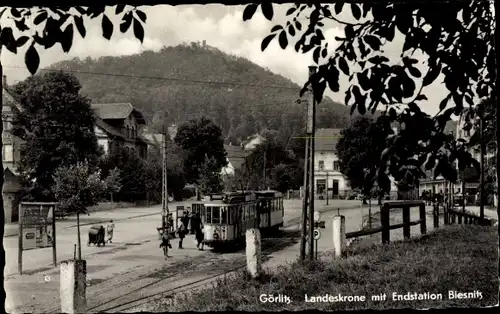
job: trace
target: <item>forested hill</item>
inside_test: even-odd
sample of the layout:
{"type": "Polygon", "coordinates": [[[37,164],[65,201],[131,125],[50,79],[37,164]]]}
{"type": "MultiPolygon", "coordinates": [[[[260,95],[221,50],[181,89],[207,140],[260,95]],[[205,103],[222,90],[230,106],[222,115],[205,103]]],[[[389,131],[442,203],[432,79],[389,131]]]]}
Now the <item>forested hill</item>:
{"type": "MultiPolygon", "coordinates": [[[[84,60],[76,59],[61,62],[51,65],[49,69],[59,69],[73,72],[80,80],[83,86],[82,92],[91,98],[93,103],[120,102],[130,102],[145,114],[150,130],[159,131],[162,118],[167,111],[168,123],[174,122],[179,123],[195,117],[205,116],[213,120],[223,128],[224,135],[234,143],[264,129],[279,131],[278,136],[282,139],[299,134],[305,123],[305,105],[296,104],[301,86],[284,77],[273,73],[243,58],[229,55],[213,47],[193,43],[174,47],[165,47],[159,52],[148,51],[136,55],[116,57],[102,57],[96,60],[89,58],[84,60]]],[[[349,118],[349,108],[325,98],[318,106],[317,117],[317,127],[345,127],[349,118]]]]}

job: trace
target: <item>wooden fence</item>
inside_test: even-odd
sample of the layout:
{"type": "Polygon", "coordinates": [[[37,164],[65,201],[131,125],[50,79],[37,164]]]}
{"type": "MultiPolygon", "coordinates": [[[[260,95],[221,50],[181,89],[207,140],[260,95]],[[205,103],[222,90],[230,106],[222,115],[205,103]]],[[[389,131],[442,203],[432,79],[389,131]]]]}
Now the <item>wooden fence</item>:
{"type": "Polygon", "coordinates": [[[382,243],[390,243],[390,230],[403,228],[403,234],[405,239],[410,239],[410,234],[411,226],[418,225],[420,224],[420,234],[426,234],[427,230],[425,205],[424,201],[390,201],[383,204],[380,210],[380,215],[381,227],[347,233],[346,234],[346,238],[352,238],[374,234],[381,232],[382,234],[382,243]],[[402,208],[403,223],[392,225],[390,223],[390,210],[397,208],[402,208]],[[420,219],[415,221],[410,221],[410,208],[419,206],[419,215],[420,219]]]}
{"type": "Polygon", "coordinates": [[[445,224],[456,224],[454,223],[463,224],[472,224],[477,225],[490,226],[495,222],[491,219],[486,217],[481,221],[480,217],[472,213],[465,212],[462,210],[455,208],[449,208],[445,217],[445,224]]]}

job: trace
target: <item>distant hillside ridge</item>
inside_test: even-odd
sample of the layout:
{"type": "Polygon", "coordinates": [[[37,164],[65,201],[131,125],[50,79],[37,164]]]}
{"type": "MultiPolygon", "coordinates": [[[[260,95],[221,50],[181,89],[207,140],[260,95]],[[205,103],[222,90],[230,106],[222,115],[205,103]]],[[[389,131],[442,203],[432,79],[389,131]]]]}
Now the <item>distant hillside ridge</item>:
{"type": "MultiPolygon", "coordinates": [[[[165,47],[158,52],[148,51],[139,54],[115,57],[87,58],[83,60],[78,58],[53,64],[47,69],[73,72],[79,79],[83,87],[82,92],[96,103],[129,102],[144,113],[150,131],[157,132],[161,130],[161,123],[165,116],[168,124],[173,123],[178,124],[193,118],[205,116],[220,125],[228,142],[239,143],[248,136],[259,132],[265,129],[278,131],[278,137],[284,140],[299,134],[304,130],[306,109],[304,104],[297,103],[301,86],[284,77],[261,67],[242,57],[229,55],[213,47],[194,43],[170,47],[165,47]]],[[[349,108],[326,97],[317,107],[317,128],[342,128],[348,126],[349,116],[349,108]]]]}

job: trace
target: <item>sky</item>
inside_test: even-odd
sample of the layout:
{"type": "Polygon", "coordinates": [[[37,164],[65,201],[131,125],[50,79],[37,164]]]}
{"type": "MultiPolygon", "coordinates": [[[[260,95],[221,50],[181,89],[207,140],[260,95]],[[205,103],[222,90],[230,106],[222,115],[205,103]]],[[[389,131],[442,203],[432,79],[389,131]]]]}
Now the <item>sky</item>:
{"type": "MultiPolygon", "coordinates": [[[[272,22],[265,19],[259,9],[250,21],[243,21],[242,14],[245,6],[225,6],[217,3],[208,5],[185,5],[171,6],[167,5],[145,6],[140,8],[148,15],[145,27],[145,38],[142,45],[134,36],[131,30],[125,34],[119,33],[119,19],[114,14],[114,8],[110,7],[106,10],[115,26],[116,35],[109,41],[102,37],[100,19],[87,20],[85,24],[87,28],[87,37],[83,40],[76,31],[71,51],[67,54],[63,52],[59,44],[45,51],[40,49],[41,68],[60,61],[77,57],[83,59],[87,57],[96,58],[103,56],[131,55],[147,50],[159,51],[163,46],[174,46],[184,43],[205,41],[207,45],[216,47],[226,53],[243,57],[275,73],[283,75],[301,86],[307,81],[308,66],[313,65],[312,52],[305,54],[296,52],[290,43],[285,51],[279,47],[277,41],[273,41],[265,51],[261,51],[261,42],[269,33],[273,26],[287,21],[285,13],[293,4],[275,5],[275,17],[272,22]]],[[[24,64],[24,49],[18,51],[17,55],[3,49],[1,59],[8,83],[13,84],[30,76],[24,64]]],[[[425,90],[429,101],[421,102],[421,109],[430,114],[435,114],[440,101],[446,95],[444,85],[436,83],[425,90]]],[[[343,25],[331,23],[325,25],[323,31],[330,49],[336,48],[335,36],[344,36],[343,25]]],[[[397,35],[394,42],[385,49],[385,56],[399,59],[403,37],[397,35]]],[[[325,93],[335,101],[343,103],[349,82],[345,79],[340,81],[341,89],[338,93],[329,92],[325,93]]],[[[347,21],[353,18],[346,13],[342,13],[338,18],[347,21]]],[[[4,16],[0,21],[4,27],[10,23],[4,16]]],[[[304,26],[308,21],[301,21],[304,26]]]]}

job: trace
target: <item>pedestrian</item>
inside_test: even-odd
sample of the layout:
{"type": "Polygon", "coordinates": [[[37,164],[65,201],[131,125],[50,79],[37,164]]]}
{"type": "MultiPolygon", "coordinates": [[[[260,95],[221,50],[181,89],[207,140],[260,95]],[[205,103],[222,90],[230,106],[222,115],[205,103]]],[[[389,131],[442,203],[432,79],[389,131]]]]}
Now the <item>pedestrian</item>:
{"type": "Polygon", "coordinates": [[[195,236],[197,243],[197,247],[199,250],[203,250],[204,245],[203,241],[204,237],[203,232],[203,228],[201,218],[199,213],[196,213],[192,220],[191,225],[195,232],[195,236]],[[200,247],[201,244],[201,249],[200,247]]]}
{"type": "Polygon", "coordinates": [[[172,214],[173,213],[169,213],[168,218],[168,227],[169,231],[173,232],[174,230],[174,220],[172,214]]]}
{"type": "Polygon", "coordinates": [[[164,249],[164,255],[166,255],[166,249],[167,247],[171,249],[172,249],[172,247],[170,243],[170,238],[169,233],[168,231],[164,231],[162,234],[161,242],[159,247],[164,249]]]}
{"type": "Polygon", "coordinates": [[[107,242],[112,243],[113,233],[115,228],[115,224],[114,223],[111,219],[107,226],[107,230],[108,238],[107,242]]]}
{"type": "Polygon", "coordinates": [[[185,238],[186,232],[187,229],[186,229],[184,224],[181,223],[181,224],[178,228],[177,232],[179,237],[179,244],[178,248],[181,249],[183,249],[183,239],[185,238]]]}

